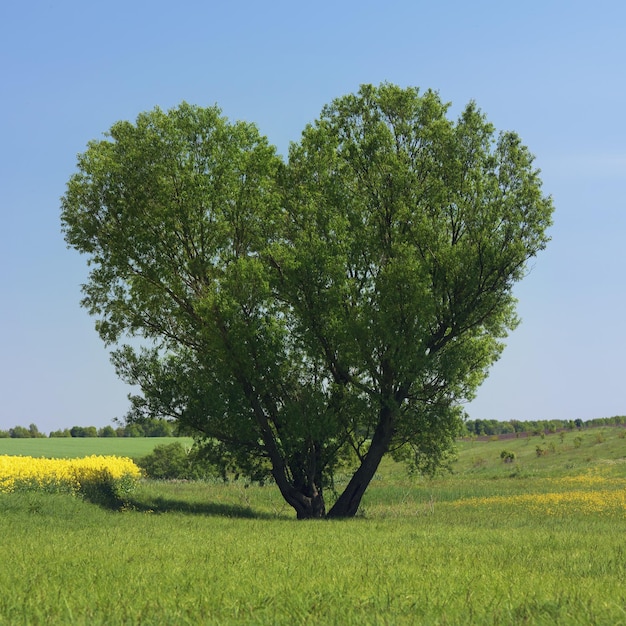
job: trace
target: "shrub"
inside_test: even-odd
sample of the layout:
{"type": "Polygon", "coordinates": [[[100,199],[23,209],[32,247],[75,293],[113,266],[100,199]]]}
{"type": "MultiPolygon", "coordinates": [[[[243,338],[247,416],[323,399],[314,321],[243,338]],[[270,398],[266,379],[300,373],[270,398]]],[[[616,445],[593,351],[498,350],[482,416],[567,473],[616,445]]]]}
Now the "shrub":
{"type": "Polygon", "coordinates": [[[149,478],[158,479],[185,479],[190,480],[207,478],[216,474],[215,468],[208,460],[201,457],[195,447],[188,451],[179,441],[174,443],[158,445],[154,448],[153,452],[137,460],[138,466],[142,468],[149,478]]]}
{"type": "Polygon", "coordinates": [[[183,445],[179,442],[175,442],[170,444],[157,445],[151,453],[139,459],[137,463],[145,472],[149,478],[162,479],[187,478],[190,470],[190,464],[187,451],[183,445]]]}
{"type": "Polygon", "coordinates": [[[140,475],[139,470],[134,474],[127,473],[117,476],[107,467],[100,467],[84,473],[78,478],[79,486],[79,493],[88,500],[94,503],[113,508],[118,508],[124,506],[128,501],[130,495],[134,489],[137,479],[140,475]]]}
{"type": "Polygon", "coordinates": [[[500,458],[506,463],[511,463],[515,461],[516,455],[513,451],[503,450],[500,455],[500,458]]]}

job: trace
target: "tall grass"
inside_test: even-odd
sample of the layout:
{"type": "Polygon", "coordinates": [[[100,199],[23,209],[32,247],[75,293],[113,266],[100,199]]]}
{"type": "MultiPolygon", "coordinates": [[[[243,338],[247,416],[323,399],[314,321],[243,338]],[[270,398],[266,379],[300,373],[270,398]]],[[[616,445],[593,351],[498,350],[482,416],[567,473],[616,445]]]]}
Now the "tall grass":
{"type": "Polygon", "coordinates": [[[0,570],[0,619],[9,624],[87,623],[92,624],[270,623],[274,624],[523,623],[623,624],[626,609],[624,541],[615,530],[616,520],[579,517],[566,521],[527,515],[522,509],[448,510],[435,504],[432,509],[390,516],[373,511],[370,518],[344,522],[300,523],[279,517],[247,516],[245,507],[232,509],[228,518],[216,509],[188,508],[169,499],[153,512],[114,513],[67,498],[28,494],[2,498],[3,564],[0,570]]]}
{"type": "Polygon", "coordinates": [[[10,494],[0,496],[0,624],[526,624],[626,624],[626,513],[625,509],[584,510],[564,504],[556,514],[520,502],[519,495],[540,501],[546,494],[593,493],[598,490],[623,491],[626,480],[626,444],[616,434],[608,433],[603,442],[587,441],[568,449],[537,457],[534,440],[506,442],[506,448],[519,447],[514,464],[504,464],[499,456],[504,442],[469,442],[462,445],[454,474],[430,480],[409,478],[397,465],[387,461],[367,492],[361,516],[350,521],[296,522],[274,488],[204,482],[143,482],[126,512],[113,512],[61,494],[10,494]],[[477,455],[486,459],[477,470],[474,460],[477,455]]]}

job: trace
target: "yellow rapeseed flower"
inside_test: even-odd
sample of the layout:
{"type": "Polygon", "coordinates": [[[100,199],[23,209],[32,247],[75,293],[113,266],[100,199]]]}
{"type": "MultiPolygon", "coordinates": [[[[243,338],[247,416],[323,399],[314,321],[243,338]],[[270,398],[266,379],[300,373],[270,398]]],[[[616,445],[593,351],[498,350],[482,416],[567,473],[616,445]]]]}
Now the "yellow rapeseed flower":
{"type": "Polygon", "coordinates": [[[83,458],[61,459],[36,458],[28,456],[18,456],[0,455],[0,492],[11,492],[22,489],[35,489],[77,492],[87,483],[91,483],[127,480],[134,481],[141,477],[141,471],[131,459],[123,457],[95,455],[83,458]]]}
{"type": "Polygon", "coordinates": [[[451,504],[458,506],[519,505],[534,512],[551,515],[575,513],[590,514],[626,514],[626,480],[619,478],[602,477],[589,474],[578,476],[566,477],[552,480],[552,484],[563,486],[578,486],[583,488],[543,493],[531,493],[514,495],[468,498],[459,500],[451,504]]]}

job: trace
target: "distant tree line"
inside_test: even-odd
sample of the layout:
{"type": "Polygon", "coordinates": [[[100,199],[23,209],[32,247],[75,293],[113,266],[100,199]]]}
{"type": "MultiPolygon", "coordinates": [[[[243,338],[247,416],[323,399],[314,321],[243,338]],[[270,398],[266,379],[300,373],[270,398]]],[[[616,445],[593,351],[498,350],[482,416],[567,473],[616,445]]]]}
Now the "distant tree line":
{"type": "MultiPolygon", "coordinates": [[[[92,426],[80,426],[52,431],[48,436],[52,438],[73,437],[166,437],[179,436],[178,429],[165,419],[154,418],[144,420],[140,423],[135,423],[114,427],[109,425],[99,428],[92,426]]],[[[0,430],[0,438],[45,438],[47,434],[40,432],[36,424],[31,424],[28,428],[21,426],[16,426],[7,430],[0,430]]]]}
{"type": "MultiPolygon", "coordinates": [[[[580,419],[572,420],[503,421],[480,419],[466,421],[464,436],[488,436],[518,433],[527,433],[531,434],[552,433],[564,430],[569,430],[607,426],[626,426],[626,416],[612,416],[614,417],[596,418],[584,421],[580,419]]],[[[175,425],[164,419],[152,418],[135,423],[114,427],[109,425],[99,428],[92,426],[80,426],[52,431],[47,437],[53,438],[66,437],[174,437],[185,435],[175,425]]],[[[8,430],[0,430],[0,438],[45,438],[47,434],[40,432],[36,424],[30,424],[29,427],[17,426],[8,430]]]]}
{"type": "Polygon", "coordinates": [[[572,420],[554,420],[520,421],[516,420],[504,421],[478,419],[465,421],[466,435],[487,436],[516,433],[545,434],[561,431],[606,426],[626,426],[626,416],[612,416],[614,417],[598,418],[584,421],[580,419],[572,420]]]}

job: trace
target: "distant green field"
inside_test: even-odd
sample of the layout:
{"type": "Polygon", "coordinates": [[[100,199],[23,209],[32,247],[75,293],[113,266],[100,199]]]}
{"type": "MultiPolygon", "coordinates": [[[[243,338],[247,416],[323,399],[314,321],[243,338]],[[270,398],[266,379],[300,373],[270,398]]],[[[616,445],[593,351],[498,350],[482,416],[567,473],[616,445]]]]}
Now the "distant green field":
{"type": "Polygon", "coordinates": [[[478,440],[467,440],[459,443],[459,459],[453,466],[454,471],[477,477],[505,477],[512,474],[518,477],[522,476],[547,475],[557,476],[571,474],[579,469],[584,469],[594,462],[626,459],[626,428],[611,426],[568,431],[547,435],[523,436],[504,439],[478,440]],[[515,461],[507,464],[502,461],[501,455],[505,450],[515,453],[515,461]]]}
{"type": "Polygon", "coordinates": [[[194,441],[190,438],[181,438],[125,437],[97,438],[0,438],[0,455],[17,455],[54,458],[72,458],[95,455],[111,455],[122,456],[137,459],[150,453],[156,445],[167,444],[178,440],[185,445],[191,445],[194,441]]]}

